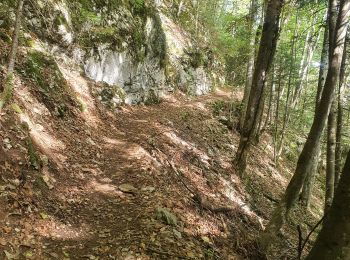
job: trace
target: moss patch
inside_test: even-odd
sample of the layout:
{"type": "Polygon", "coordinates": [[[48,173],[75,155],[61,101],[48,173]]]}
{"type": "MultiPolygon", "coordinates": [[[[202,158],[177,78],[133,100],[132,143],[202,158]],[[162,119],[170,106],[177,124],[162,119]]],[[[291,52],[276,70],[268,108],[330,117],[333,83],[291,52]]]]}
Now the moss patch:
{"type": "Polygon", "coordinates": [[[101,86],[99,93],[98,91],[99,99],[100,99],[102,104],[106,105],[109,108],[114,108],[119,105],[125,103],[126,95],[125,90],[120,87],[115,85],[111,86],[105,83],[101,86]]]}
{"type": "Polygon", "coordinates": [[[53,114],[60,117],[64,117],[69,111],[69,105],[77,106],[77,102],[75,97],[59,69],[59,68],[54,59],[50,56],[38,51],[33,51],[28,53],[27,58],[17,69],[22,76],[22,80],[32,83],[33,87],[31,89],[35,95],[49,110],[53,114]]]}
{"type": "Polygon", "coordinates": [[[29,160],[30,166],[37,170],[38,170],[42,167],[41,166],[40,158],[36,150],[30,137],[27,137],[26,140],[27,149],[29,157],[29,160]]]}

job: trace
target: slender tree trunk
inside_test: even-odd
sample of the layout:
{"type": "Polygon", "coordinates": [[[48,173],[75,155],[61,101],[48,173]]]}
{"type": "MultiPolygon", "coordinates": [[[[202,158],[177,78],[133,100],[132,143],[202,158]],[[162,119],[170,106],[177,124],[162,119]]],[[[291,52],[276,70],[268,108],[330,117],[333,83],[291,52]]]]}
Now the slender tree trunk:
{"type": "Polygon", "coordinates": [[[271,75],[271,79],[269,91],[269,98],[268,107],[265,120],[263,125],[261,128],[259,135],[260,135],[263,133],[270,123],[271,120],[273,116],[273,107],[274,101],[275,83],[275,74],[276,72],[274,64],[273,66],[271,75]]]}
{"type": "Polygon", "coordinates": [[[281,58],[280,56],[279,69],[278,85],[277,96],[277,101],[275,113],[275,120],[274,139],[274,161],[275,165],[277,165],[277,161],[278,137],[278,130],[279,118],[279,114],[280,100],[282,89],[281,91],[282,85],[281,86],[282,77],[281,58]]]}
{"type": "Polygon", "coordinates": [[[241,114],[240,118],[239,127],[242,128],[243,126],[246,113],[251,87],[253,77],[253,73],[255,57],[256,29],[257,31],[256,25],[256,21],[258,10],[258,4],[257,0],[251,0],[251,2],[249,20],[248,26],[249,26],[248,30],[250,31],[250,45],[249,43],[250,50],[246,73],[246,82],[244,90],[244,97],[243,95],[241,114]]]}
{"type": "Polygon", "coordinates": [[[276,162],[277,162],[282,152],[284,144],[284,138],[287,125],[289,121],[291,107],[290,109],[290,103],[292,88],[292,81],[296,56],[296,43],[298,24],[299,19],[298,18],[298,11],[297,11],[295,24],[293,36],[290,53],[292,58],[288,76],[287,94],[286,99],[284,110],[284,114],[282,127],[280,133],[280,140],[278,144],[277,142],[277,153],[275,158],[276,162]]]}
{"type": "Polygon", "coordinates": [[[268,250],[271,244],[275,241],[280,230],[286,221],[293,206],[296,204],[306,176],[311,169],[313,160],[316,156],[317,146],[320,141],[327,119],[334,96],[334,91],[338,82],[340,70],[341,61],[343,54],[344,45],[349,16],[350,16],[350,0],[342,0],[340,4],[339,12],[336,29],[336,38],[329,41],[335,43],[332,53],[331,54],[331,59],[323,92],[320,104],[315,112],[313,123],[307,139],[298,160],[295,172],[287,187],[286,191],[272,215],[272,217],[260,240],[263,249],[268,250]]]}
{"type": "MultiPolygon", "coordinates": [[[[325,207],[325,212],[327,212],[331,205],[333,200],[334,195],[335,177],[335,156],[336,134],[336,114],[335,116],[336,103],[334,99],[333,101],[330,110],[328,121],[327,147],[327,159],[326,182],[325,207]]],[[[329,0],[330,8],[329,38],[334,37],[335,33],[335,14],[337,13],[337,9],[338,1],[336,0],[329,0]]],[[[330,41],[330,54],[336,47],[336,41],[330,41]]],[[[344,49],[345,51],[345,45],[346,33],[344,36],[344,49]]],[[[344,55],[344,51],[343,50],[342,56],[342,60],[344,55]]],[[[331,62],[331,57],[328,61],[331,62]]],[[[340,71],[339,73],[339,79],[340,77],[340,71]]]]}
{"type": "MultiPolygon", "coordinates": [[[[307,50],[307,55],[305,63],[300,77],[300,81],[298,82],[298,86],[296,92],[295,90],[295,95],[293,107],[297,107],[296,106],[298,103],[298,99],[300,98],[300,94],[305,88],[307,86],[308,78],[309,67],[313,58],[314,52],[316,48],[319,41],[320,35],[320,31],[318,31],[316,36],[314,40],[312,42],[312,38],[307,50]]],[[[315,28],[312,29],[315,30],[315,28]]]]}
{"type": "Polygon", "coordinates": [[[328,18],[327,20],[327,24],[325,27],[324,33],[324,37],[322,47],[321,57],[319,74],[318,81],[317,93],[316,98],[316,109],[321,99],[322,94],[325,81],[327,75],[329,55],[329,37],[328,22],[328,18]]]}
{"type": "MultiPolygon", "coordinates": [[[[328,68],[328,63],[329,57],[328,59],[329,47],[329,34],[328,25],[329,21],[328,14],[326,14],[326,23],[324,31],[324,36],[323,40],[321,56],[319,73],[317,91],[315,103],[315,111],[316,111],[321,99],[322,94],[328,68]]],[[[311,170],[308,172],[304,182],[302,192],[300,198],[301,204],[304,208],[308,210],[310,206],[311,196],[316,175],[318,172],[318,165],[320,153],[321,146],[319,142],[316,148],[316,155],[314,160],[312,164],[311,170]]]]}
{"type": "Polygon", "coordinates": [[[242,129],[241,137],[239,147],[236,155],[237,165],[239,170],[242,175],[246,167],[247,154],[256,136],[259,122],[259,114],[261,113],[264,89],[266,78],[274,57],[279,33],[279,28],[280,16],[284,0],[270,0],[267,6],[265,18],[263,26],[259,49],[254,70],[253,78],[249,100],[243,128],[242,129]]]}
{"type": "Polygon", "coordinates": [[[314,22],[315,18],[314,16],[312,24],[312,28],[308,30],[305,40],[303,51],[303,53],[298,74],[298,81],[293,93],[292,100],[291,104],[294,109],[295,107],[299,97],[304,79],[306,75],[307,69],[308,64],[307,64],[309,49],[310,44],[311,46],[311,42],[310,40],[312,31],[314,27],[314,22]]]}
{"type": "Polygon", "coordinates": [[[341,99],[341,97],[338,97],[338,101],[337,120],[336,140],[335,157],[335,188],[336,188],[339,182],[340,177],[340,173],[342,158],[341,153],[342,155],[342,146],[341,144],[342,140],[342,136],[343,112],[343,107],[341,99]]]}
{"type": "Polygon", "coordinates": [[[335,158],[335,188],[336,188],[339,182],[340,176],[342,156],[341,157],[342,151],[341,143],[342,139],[342,135],[343,115],[343,106],[342,102],[343,96],[343,91],[345,87],[345,82],[344,84],[345,76],[345,70],[347,53],[346,52],[348,40],[347,39],[344,48],[344,52],[341,66],[339,84],[337,100],[337,110],[338,108],[337,115],[337,124],[336,137],[335,158]]]}
{"type": "Polygon", "coordinates": [[[327,144],[327,158],[326,179],[326,183],[325,206],[325,212],[327,212],[331,205],[333,200],[334,195],[335,175],[335,156],[336,134],[336,100],[333,100],[333,101],[328,118],[327,144]]]}
{"type": "Polygon", "coordinates": [[[11,51],[10,50],[9,61],[7,71],[5,79],[3,91],[0,95],[0,112],[4,106],[8,101],[11,98],[13,89],[13,75],[16,57],[17,53],[18,45],[18,41],[21,24],[21,19],[24,0],[19,0],[17,6],[16,16],[16,20],[14,29],[13,33],[11,51]]]}
{"type": "Polygon", "coordinates": [[[328,215],[324,222],[323,227],[317,238],[315,243],[306,260],[323,260],[350,259],[350,226],[349,222],[350,216],[350,209],[349,205],[350,197],[350,153],[349,151],[347,158],[339,184],[338,188],[337,188],[333,203],[329,210],[328,215]]]}
{"type": "Polygon", "coordinates": [[[183,6],[184,2],[185,1],[181,0],[178,7],[177,17],[179,17],[182,11],[183,6]]]}
{"type": "Polygon", "coordinates": [[[254,143],[255,144],[259,143],[260,138],[262,131],[261,133],[263,118],[263,116],[265,112],[265,106],[266,108],[265,102],[267,93],[266,88],[265,88],[262,99],[260,103],[261,108],[260,106],[258,109],[259,112],[257,118],[258,116],[259,120],[258,126],[256,132],[254,143]]]}

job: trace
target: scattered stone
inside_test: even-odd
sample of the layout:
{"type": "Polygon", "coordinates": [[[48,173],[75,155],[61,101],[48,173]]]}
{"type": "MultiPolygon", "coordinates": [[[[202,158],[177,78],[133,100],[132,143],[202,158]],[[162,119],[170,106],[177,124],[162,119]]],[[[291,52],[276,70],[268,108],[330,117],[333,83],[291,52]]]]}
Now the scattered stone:
{"type": "Polygon", "coordinates": [[[4,238],[0,238],[0,245],[2,246],[6,246],[7,242],[6,241],[4,238]]]}
{"type": "Polygon", "coordinates": [[[171,213],[168,209],[159,207],[156,210],[157,214],[157,218],[159,219],[168,225],[175,226],[177,226],[177,219],[175,215],[171,213]]]}
{"type": "Polygon", "coordinates": [[[5,149],[9,150],[13,147],[11,143],[11,140],[9,138],[5,138],[3,139],[4,147],[5,149]]]}
{"type": "Polygon", "coordinates": [[[208,244],[211,244],[210,238],[206,236],[201,236],[201,238],[203,241],[204,242],[208,244]]]}
{"type": "Polygon", "coordinates": [[[173,232],[176,238],[181,239],[182,237],[182,236],[181,232],[180,232],[175,229],[173,229],[173,232]]]}
{"type": "Polygon", "coordinates": [[[145,187],[141,189],[143,192],[147,192],[151,193],[155,191],[155,187],[150,186],[146,186],[148,187],[145,187]]]}
{"type": "Polygon", "coordinates": [[[123,184],[119,186],[119,190],[120,190],[125,193],[135,194],[137,191],[137,190],[133,185],[129,184],[123,184]]]}

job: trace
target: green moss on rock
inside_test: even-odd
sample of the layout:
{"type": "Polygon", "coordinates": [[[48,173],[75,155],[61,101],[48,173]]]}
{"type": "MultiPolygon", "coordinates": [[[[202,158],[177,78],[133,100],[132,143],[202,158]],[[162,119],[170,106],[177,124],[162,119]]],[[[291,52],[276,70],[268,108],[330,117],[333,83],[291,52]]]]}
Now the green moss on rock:
{"type": "Polygon", "coordinates": [[[69,111],[69,105],[79,106],[75,96],[69,87],[54,59],[50,56],[42,52],[36,51],[28,52],[27,60],[22,63],[17,69],[20,74],[21,74],[24,81],[29,81],[34,84],[31,89],[39,100],[47,107],[52,114],[63,118],[69,111]]]}

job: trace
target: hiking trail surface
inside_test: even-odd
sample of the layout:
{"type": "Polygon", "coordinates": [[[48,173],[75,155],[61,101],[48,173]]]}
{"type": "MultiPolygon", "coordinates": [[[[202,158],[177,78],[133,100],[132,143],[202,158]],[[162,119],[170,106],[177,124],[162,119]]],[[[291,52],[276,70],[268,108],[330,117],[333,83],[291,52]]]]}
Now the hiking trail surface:
{"type": "Polygon", "coordinates": [[[238,134],[232,127],[238,119],[236,108],[240,98],[225,90],[218,90],[210,94],[193,98],[178,92],[156,105],[121,106],[115,110],[108,109],[93,100],[85,80],[78,75],[66,80],[74,90],[74,85],[85,86],[83,99],[88,106],[83,113],[73,106],[68,106],[67,115],[62,118],[44,112],[44,107],[37,101],[40,97],[23,86],[17,91],[16,99],[19,104],[33,107],[19,114],[12,108],[7,108],[2,115],[0,132],[3,142],[0,155],[1,183],[0,213],[1,229],[0,246],[6,259],[231,259],[258,258],[254,234],[263,228],[265,221],[275,202],[272,194],[281,193],[290,172],[284,177],[265,160],[271,160],[271,148],[265,140],[264,148],[258,147],[251,164],[255,168],[256,178],[248,183],[251,190],[245,191],[231,164],[238,141],[238,134]],[[33,158],[40,158],[37,169],[33,169],[33,158]],[[271,177],[278,185],[271,183],[271,177]]]}

